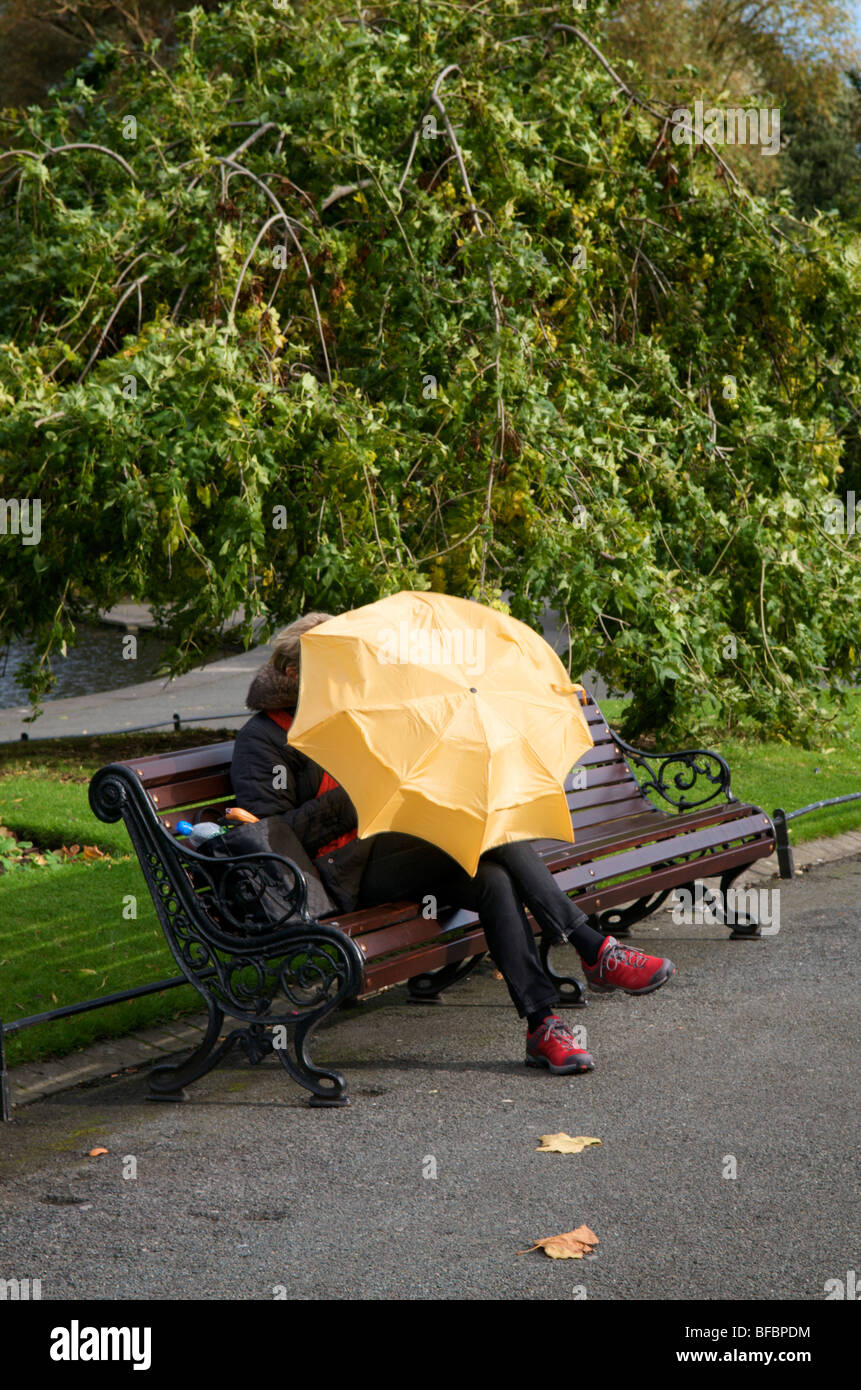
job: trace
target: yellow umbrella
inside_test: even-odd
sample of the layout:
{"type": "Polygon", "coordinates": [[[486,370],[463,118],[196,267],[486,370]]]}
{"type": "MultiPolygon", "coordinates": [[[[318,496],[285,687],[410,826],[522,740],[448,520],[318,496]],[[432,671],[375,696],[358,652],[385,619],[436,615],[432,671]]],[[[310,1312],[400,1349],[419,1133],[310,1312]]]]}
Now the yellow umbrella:
{"type": "Polygon", "coordinates": [[[320,764],[344,787],[356,807],[360,837],[398,830],[425,839],[446,851],[472,875],[484,850],[513,841],[543,837],[574,841],[563,785],[570,768],[593,743],[580,703],[578,692],[549,643],[520,621],[474,602],[435,593],[403,592],[322,623],[301,637],[301,680],[297,714],[288,741],[320,764]]]}

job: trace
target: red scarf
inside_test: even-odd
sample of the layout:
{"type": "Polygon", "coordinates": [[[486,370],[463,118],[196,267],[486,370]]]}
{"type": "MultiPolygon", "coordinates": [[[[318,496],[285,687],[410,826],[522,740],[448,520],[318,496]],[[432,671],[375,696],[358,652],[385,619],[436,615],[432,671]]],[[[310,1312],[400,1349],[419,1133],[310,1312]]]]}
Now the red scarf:
{"type": "MultiPolygon", "coordinates": [[[[320,849],[314,857],[319,858],[340,848],[355,839],[358,831],[353,830],[338,837],[320,849]]],[[[285,710],[267,710],[266,714],[281,728],[288,732],[293,722],[294,716],[285,710]]],[[[334,780],[328,772],[324,771],[315,798],[319,798],[328,791],[338,788],[339,784],[334,780]]]]}

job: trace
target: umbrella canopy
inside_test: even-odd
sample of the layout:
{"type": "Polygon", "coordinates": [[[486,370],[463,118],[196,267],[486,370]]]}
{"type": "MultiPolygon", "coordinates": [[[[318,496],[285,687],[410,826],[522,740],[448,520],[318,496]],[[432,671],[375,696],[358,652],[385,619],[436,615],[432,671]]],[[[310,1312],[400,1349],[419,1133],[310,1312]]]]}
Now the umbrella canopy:
{"type": "Polygon", "coordinates": [[[316,761],[344,787],[356,807],[360,837],[394,829],[425,839],[443,849],[473,875],[484,850],[513,841],[543,837],[574,841],[563,783],[573,764],[593,743],[580,703],[581,687],[571,682],[560,660],[545,640],[521,622],[477,603],[434,593],[403,592],[329,620],[301,636],[301,693],[288,741],[316,761]]]}

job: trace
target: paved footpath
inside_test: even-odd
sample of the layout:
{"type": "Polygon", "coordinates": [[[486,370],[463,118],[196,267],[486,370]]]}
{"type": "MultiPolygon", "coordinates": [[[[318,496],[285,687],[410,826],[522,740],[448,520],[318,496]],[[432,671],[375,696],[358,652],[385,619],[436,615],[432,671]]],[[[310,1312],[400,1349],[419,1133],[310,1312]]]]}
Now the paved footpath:
{"type": "Polygon", "coordinates": [[[721,927],[680,927],[664,912],[637,930],[637,942],[674,958],[678,975],[655,995],[598,997],[568,1019],[585,1027],[598,1068],[586,1077],[556,1078],[523,1067],[523,1036],[504,989],[489,973],[473,976],[436,1007],[407,1005],[402,989],[339,1015],[317,1037],[315,1056],[348,1072],[354,1103],[343,1111],[312,1110],[272,1058],[254,1069],[240,1059],[199,1081],[185,1104],[146,1104],[145,1070],[69,1090],[22,1108],[0,1132],[0,1276],[42,1279],[43,1298],[258,1299],[436,1299],[693,1299],[823,1300],[826,1282],[858,1269],[854,1104],[858,1029],[857,976],[861,856],[816,868],[781,888],[781,930],[757,942],[731,942],[721,927]],[[586,1222],[601,1239],[595,1258],[574,1263],[521,1252],[534,1240],[586,1222]],[[561,1131],[599,1137],[603,1145],[578,1155],[536,1154],[540,1134],[561,1131]]]}

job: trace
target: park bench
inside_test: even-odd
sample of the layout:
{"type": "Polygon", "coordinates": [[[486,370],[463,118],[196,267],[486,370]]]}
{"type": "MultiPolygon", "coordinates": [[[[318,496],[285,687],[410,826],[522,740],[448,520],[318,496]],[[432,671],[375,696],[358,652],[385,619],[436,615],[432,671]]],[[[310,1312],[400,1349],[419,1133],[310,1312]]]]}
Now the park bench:
{"type": "MultiPolygon", "coordinates": [[[[238,1043],[253,1063],[274,1051],[290,1075],[311,1093],[311,1105],[347,1104],[345,1079],[339,1072],[315,1066],[308,1053],[309,1037],[322,1018],[345,1002],[358,1001],[402,983],[413,1001],[431,1001],[477,966],[488,950],[474,911],[439,908],[436,918],[426,918],[417,902],[396,902],[312,921],[305,908],[305,886],[298,869],[284,859],[291,881],[291,918],[261,933],[243,930],[226,906],[231,873],[259,869],[271,854],[213,861],[172,834],[179,819],[210,820],[232,804],[230,773],[232,741],[186,751],[152,756],[101,768],[90,784],[91,807],[104,822],[125,821],[174,958],[207,1004],[208,1023],[202,1043],[185,1061],[157,1066],[150,1074],[150,1099],[181,1099],[183,1087],[206,1073],[238,1043]],[[225,1015],[241,1024],[223,1038],[225,1015]]],[[[737,939],[761,934],[753,916],[726,914],[729,885],[750,863],[774,852],[775,832],[771,819],[758,807],[738,801],[731,793],[729,765],[715,752],[695,749],[666,754],[634,749],[613,732],[594,700],[584,693],[583,703],[594,741],[565,784],[576,844],[535,840],[534,847],[560,884],[603,933],[624,937],[633,925],[655,911],[674,889],[693,888],[698,879],[720,876],[720,890],[705,897],[737,939]]],[[[576,979],[554,972],[548,941],[541,940],[541,956],[564,1005],[585,1004],[584,986],[576,979]]]]}

